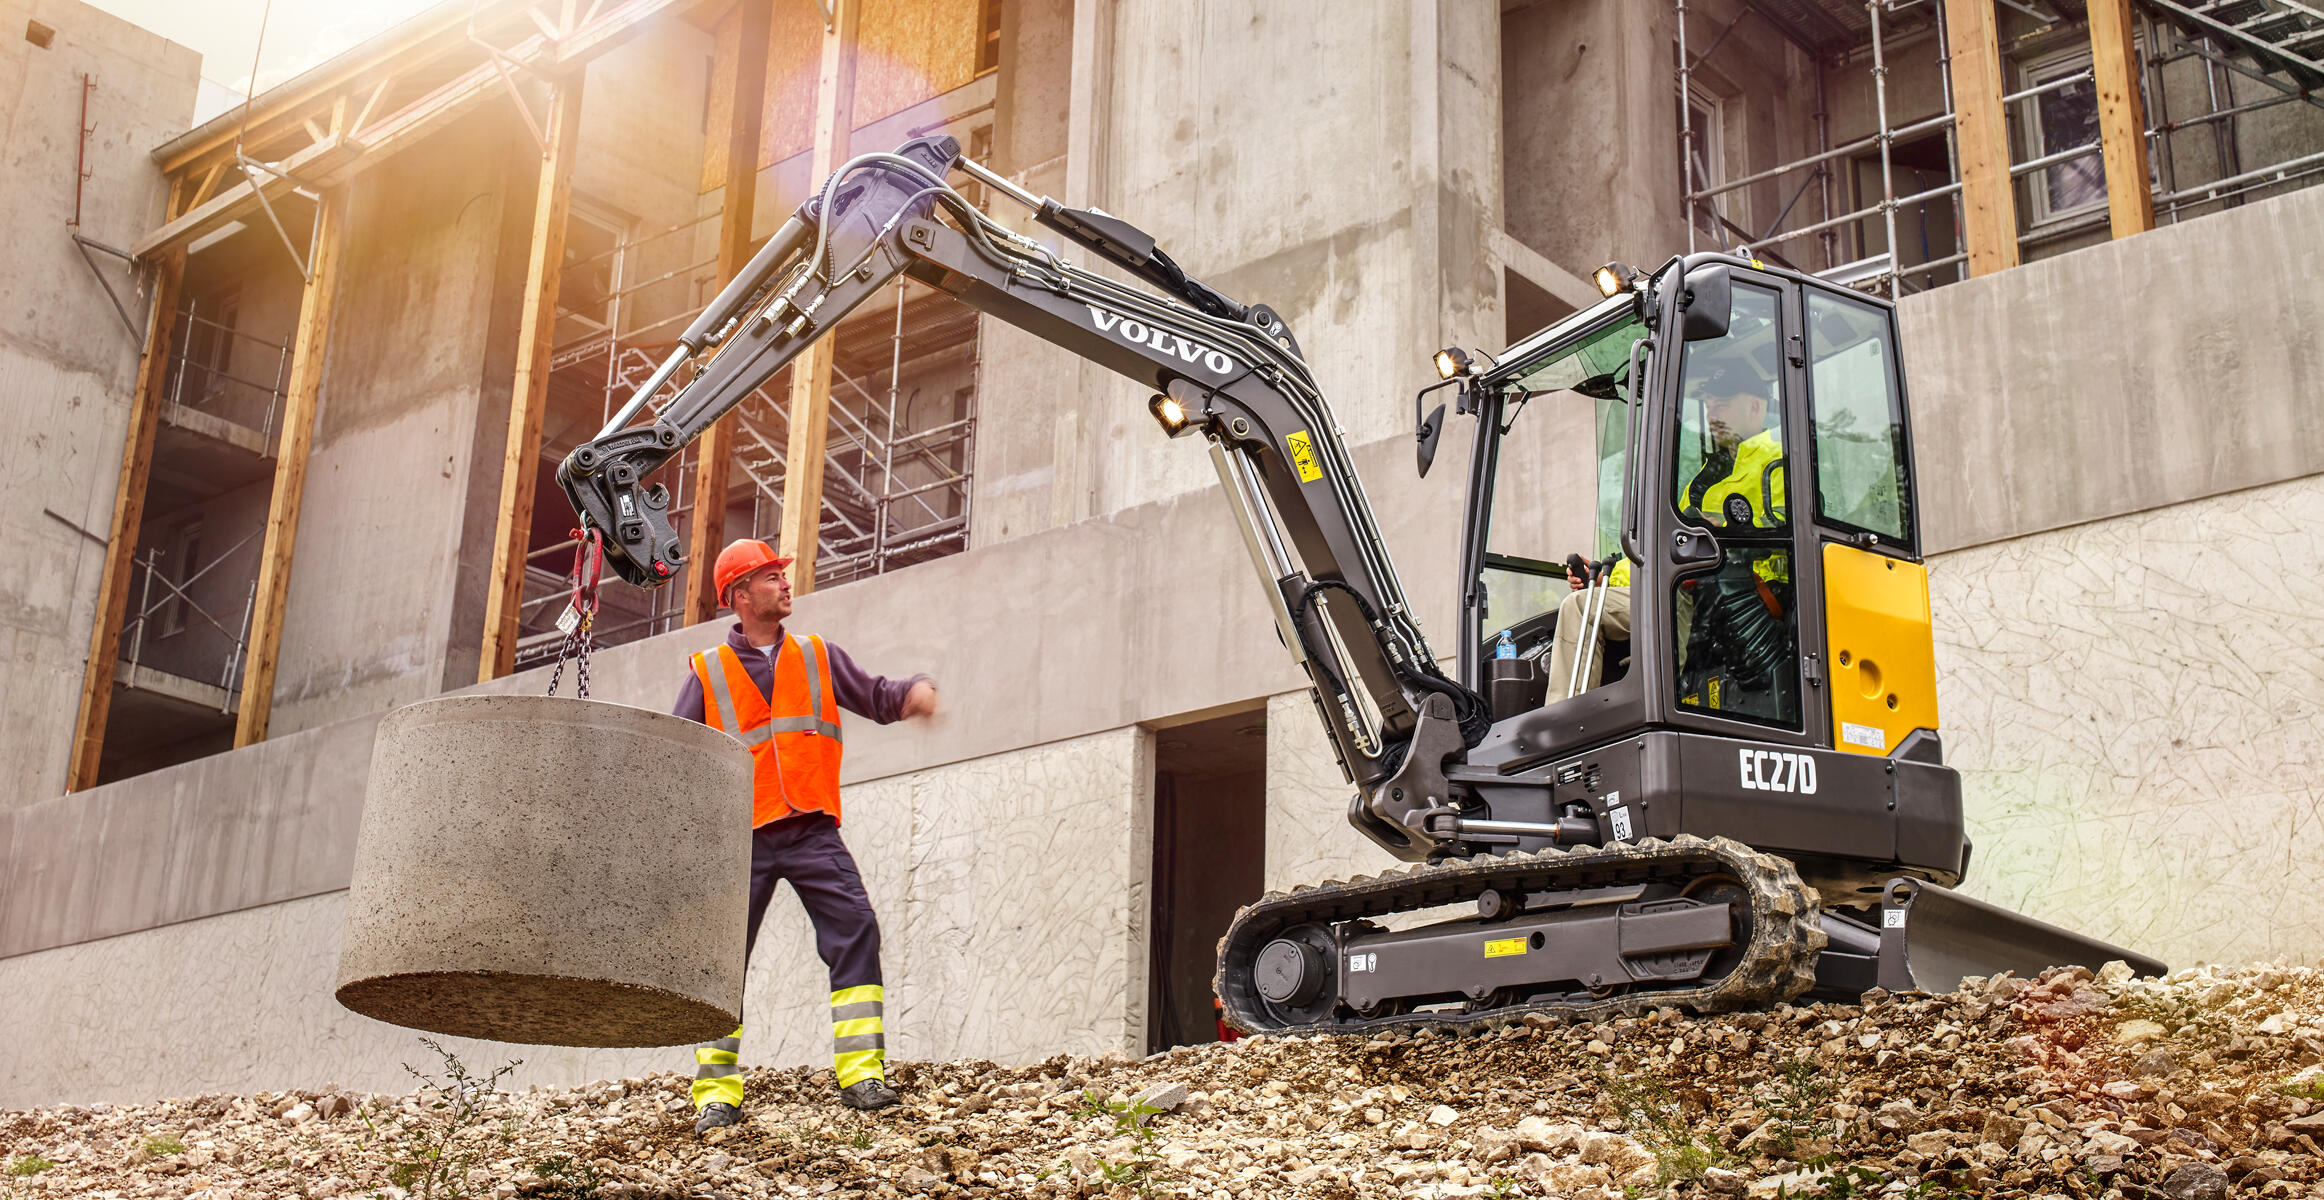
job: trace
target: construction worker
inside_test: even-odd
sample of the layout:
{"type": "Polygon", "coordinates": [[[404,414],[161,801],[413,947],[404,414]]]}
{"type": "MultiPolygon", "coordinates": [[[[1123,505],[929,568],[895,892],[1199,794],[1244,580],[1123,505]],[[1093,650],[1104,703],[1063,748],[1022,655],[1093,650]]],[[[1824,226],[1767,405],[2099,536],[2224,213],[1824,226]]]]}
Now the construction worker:
{"type": "MultiPolygon", "coordinates": [[[[737,621],[721,645],[695,654],[673,713],[721,728],[747,745],[754,759],[753,846],[745,962],[777,883],[789,880],[815,928],[818,953],[829,969],[835,1073],[842,1103],[862,1111],[893,1105],[899,1097],[884,1081],[884,1035],[879,926],[852,856],[840,838],[841,708],[881,724],[933,715],[937,691],[925,675],[898,681],[868,674],[837,646],[784,629],[793,606],[787,559],[761,541],[747,538],[728,544],[715,561],[713,579],[721,604],[734,610],[737,621]]],[[[692,1087],[698,1134],[739,1122],[743,1091],[738,1060],[742,1028],[696,1048],[697,1075],[692,1087]]]]}
{"type": "MultiPolygon", "coordinates": [[[[1699,389],[1711,445],[1703,463],[1678,500],[1682,510],[1698,514],[1711,528],[1774,528],[1786,519],[1781,422],[1770,422],[1769,383],[1739,366],[1723,366],[1710,371],[1699,389]]],[[[1547,674],[1549,700],[1566,698],[1593,602],[1582,575],[1569,573],[1570,594],[1562,600],[1547,674]]],[[[1600,652],[1592,653],[1573,694],[1597,687],[1603,678],[1603,640],[1629,640],[1632,633],[1629,560],[1620,556],[1609,572],[1596,632],[1601,641],[1600,652]]],[[[1766,556],[1753,564],[1754,573],[1766,581],[1789,581],[1788,561],[1766,556]]]]}

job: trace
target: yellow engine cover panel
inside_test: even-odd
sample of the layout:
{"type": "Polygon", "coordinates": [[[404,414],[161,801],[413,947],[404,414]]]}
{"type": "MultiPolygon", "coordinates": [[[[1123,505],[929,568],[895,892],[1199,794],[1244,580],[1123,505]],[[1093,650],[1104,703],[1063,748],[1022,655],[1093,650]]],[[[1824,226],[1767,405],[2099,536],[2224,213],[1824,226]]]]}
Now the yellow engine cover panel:
{"type": "Polygon", "coordinates": [[[1926,567],[1833,542],[1822,546],[1834,748],[1854,753],[1886,755],[1915,729],[1938,729],[1932,625],[1926,567]]]}

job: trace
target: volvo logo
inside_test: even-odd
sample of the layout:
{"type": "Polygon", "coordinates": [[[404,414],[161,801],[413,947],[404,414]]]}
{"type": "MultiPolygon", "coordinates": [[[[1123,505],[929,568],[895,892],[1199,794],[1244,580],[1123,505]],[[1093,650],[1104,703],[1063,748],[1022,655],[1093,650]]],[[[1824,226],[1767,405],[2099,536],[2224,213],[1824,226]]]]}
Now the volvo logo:
{"type": "Polygon", "coordinates": [[[1119,337],[1175,356],[1189,366],[1199,363],[1214,373],[1223,376],[1234,372],[1236,364],[1230,356],[1172,333],[1084,302],[1097,331],[1111,335],[1119,325],[1119,337]]]}

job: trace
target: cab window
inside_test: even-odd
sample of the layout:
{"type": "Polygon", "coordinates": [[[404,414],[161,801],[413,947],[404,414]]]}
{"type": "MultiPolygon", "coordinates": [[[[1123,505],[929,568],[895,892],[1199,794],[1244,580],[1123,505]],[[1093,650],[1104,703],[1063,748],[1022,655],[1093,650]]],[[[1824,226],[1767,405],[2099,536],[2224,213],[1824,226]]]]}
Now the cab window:
{"type": "Polygon", "coordinates": [[[1770,290],[1737,284],[1727,336],[1685,345],[1676,415],[1672,504],[1683,523],[1712,531],[1721,546],[1718,560],[1683,573],[1672,585],[1670,610],[1677,667],[1676,692],[1681,708],[1796,728],[1800,720],[1797,618],[1793,603],[1793,566],[1789,516],[1778,294],[1770,290]]]}
{"type": "Polygon", "coordinates": [[[1824,522],[1871,534],[1908,549],[1913,545],[1913,521],[1907,484],[1907,450],[1893,330],[1888,312],[1871,304],[1809,290],[1806,300],[1810,416],[1813,424],[1817,515],[1824,522]]]}
{"type": "Polygon", "coordinates": [[[1554,613],[1570,590],[1560,561],[1565,554],[1586,548],[1598,558],[1618,552],[1625,455],[1624,444],[1630,350],[1645,333],[1640,322],[1625,319],[1535,366],[1512,381],[1503,391],[1498,453],[1483,575],[1488,611],[1480,636],[1489,647],[1503,630],[1533,622],[1520,632],[1531,651],[1546,647],[1544,615],[1554,613]]]}

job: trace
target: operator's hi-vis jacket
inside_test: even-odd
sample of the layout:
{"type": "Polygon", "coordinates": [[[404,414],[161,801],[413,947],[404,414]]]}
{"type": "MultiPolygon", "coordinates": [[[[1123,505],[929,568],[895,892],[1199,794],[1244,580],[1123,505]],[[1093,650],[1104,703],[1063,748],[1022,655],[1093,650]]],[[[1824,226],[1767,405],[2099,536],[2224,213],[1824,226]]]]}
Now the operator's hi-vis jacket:
{"type": "Polygon", "coordinates": [[[724,644],[692,656],[692,666],[703,691],[704,721],[745,743],[754,760],[753,828],[799,813],[822,810],[839,822],[841,814],[839,783],[843,747],[840,714],[831,677],[829,654],[821,638],[786,635],[775,649],[770,694],[763,698],[732,646],[724,644]]]}
{"type": "MultiPolygon", "coordinates": [[[[1740,498],[1750,512],[1749,525],[1767,529],[1783,523],[1787,510],[1782,447],[1774,431],[1767,430],[1743,440],[1735,448],[1733,460],[1724,476],[1708,482],[1699,496],[1690,497],[1690,504],[1715,526],[1726,525],[1730,498],[1740,498]],[[1769,512],[1757,511],[1771,504],[1769,512]]],[[[1772,583],[1790,579],[1789,563],[1780,557],[1762,558],[1752,564],[1755,575],[1772,583]]],[[[1607,585],[1626,587],[1631,583],[1630,562],[1622,556],[1608,574],[1607,585]]]]}

